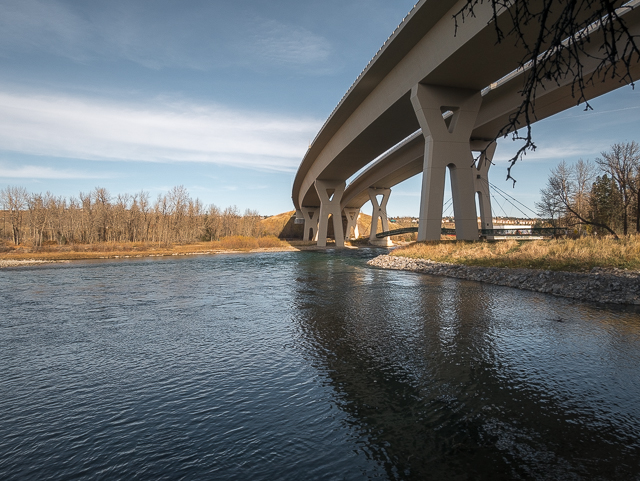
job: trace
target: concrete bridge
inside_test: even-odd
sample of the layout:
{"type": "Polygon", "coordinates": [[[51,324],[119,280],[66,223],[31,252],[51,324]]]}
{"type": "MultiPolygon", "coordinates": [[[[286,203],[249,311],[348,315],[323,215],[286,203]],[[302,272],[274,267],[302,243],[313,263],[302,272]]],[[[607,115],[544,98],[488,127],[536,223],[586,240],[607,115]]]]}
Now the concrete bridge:
{"type": "MultiPolygon", "coordinates": [[[[446,168],[450,170],[457,239],[478,239],[478,230],[475,197],[478,196],[483,229],[492,229],[488,172],[495,146],[492,142],[520,104],[525,72],[517,68],[524,54],[508,42],[496,44],[489,2],[479,6],[475,17],[459,24],[457,33],[452,16],[465,4],[464,0],[421,0],[384,45],[351,87],[319,132],[300,165],[293,185],[293,200],[298,216],[305,221],[305,240],[317,239],[319,245],[325,245],[329,214],[333,217],[337,246],[342,246],[344,237],[342,217],[347,219],[347,238],[355,224],[360,209],[369,199],[373,205],[371,240],[375,241],[375,227],[381,218],[384,231],[388,230],[385,207],[392,187],[422,171],[423,175],[418,240],[439,240],[446,168]],[[347,189],[346,180],[360,172],[347,189]],[[474,157],[473,151],[484,153],[474,157]]],[[[536,119],[542,119],[576,105],[570,78],[563,83],[548,82],[536,98],[536,119]]],[[[615,78],[589,84],[586,89],[587,100],[622,86],[615,78]]],[[[627,9],[624,17],[633,34],[640,34],[640,9],[627,9]]],[[[587,54],[583,59],[583,76],[592,75],[599,62],[587,54]]],[[[598,29],[590,33],[592,50],[598,48],[602,34],[598,29]]],[[[631,73],[634,80],[640,77],[640,64],[635,63],[631,73]]],[[[525,27],[525,34],[532,34],[534,26],[525,27]]],[[[626,6],[635,7],[640,1],[635,1],[626,6]]]]}

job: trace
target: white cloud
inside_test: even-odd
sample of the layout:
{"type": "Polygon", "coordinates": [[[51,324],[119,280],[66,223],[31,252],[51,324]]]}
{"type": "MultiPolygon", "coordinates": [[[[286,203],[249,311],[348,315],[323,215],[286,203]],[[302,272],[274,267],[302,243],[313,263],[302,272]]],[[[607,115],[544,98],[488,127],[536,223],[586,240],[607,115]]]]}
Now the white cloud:
{"type": "MultiPolygon", "coordinates": [[[[566,141],[562,141],[551,143],[547,140],[541,140],[534,137],[537,147],[535,151],[527,151],[524,160],[541,160],[556,159],[560,160],[581,157],[587,158],[592,157],[594,153],[598,154],[601,148],[602,142],[596,141],[592,142],[586,141],[579,143],[566,141]]],[[[516,152],[520,145],[516,142],[512,143],[508,142],[498,142],[498,149],[494,158],[495,163],[510,161],[512,157],[516,152]]]]}
{"type": "Polygon", "coordinates": [[[87,179],[103,179],[113,177],[111,174],[100,174],[71,170],[60,170],[39,166],[31,166],[9,167],[0,165],[0,178],[31,179],[47,179],[64,180],[87,179]]]}
{"type": "Polygon", "coordinates": [[[153,103],[135,105],[54,95],[35,95],[11,93],[0,93],[0,149],[34,155],[62,157],[93,160],[124,160],[154,162],[203,162],[272,171],[295,171],[305,153],[309,142],[321,125],[321,121],[307,118],[279,117],[259,112],[239,111],[215,105],[199,105],[159,100],[153,103]]]}

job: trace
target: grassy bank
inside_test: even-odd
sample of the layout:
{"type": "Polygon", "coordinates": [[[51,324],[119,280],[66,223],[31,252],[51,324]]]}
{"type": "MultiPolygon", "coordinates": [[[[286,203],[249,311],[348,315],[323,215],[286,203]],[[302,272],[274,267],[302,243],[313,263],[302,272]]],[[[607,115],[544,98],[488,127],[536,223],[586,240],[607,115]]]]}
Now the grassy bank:
{"type": "Polygon", "coordinates": [[[264,250],[289,250],[294,249],[290,244],[271,236],[257,238],[238,236],[224,238],[218,241],[183,244],[160,244],[147,242],[139,243],[112,243],[80,244],[57,246],[57,245],[35,248],[28,246],[16,246],[4,245],[0,251],[0,261],[7,260],[26,260],[53,261],[107,258],[138,257],[208,254],[226,252],[264,250]]]}
{"type": "Polygon", "coordinates": [[[423,259],[429,259],[433,261],[477,266],[494,267],[527,268],[560,271],[588,271],[595,267],[601,267],[640,270],[640,236],[629,236],[619,240],[589,237],[577,239],[567,239],[532,241],[521,241],[511,240],[491,242],[457,242],[453,241],[417,243],[394,250],[391,255],[423,259]]]}

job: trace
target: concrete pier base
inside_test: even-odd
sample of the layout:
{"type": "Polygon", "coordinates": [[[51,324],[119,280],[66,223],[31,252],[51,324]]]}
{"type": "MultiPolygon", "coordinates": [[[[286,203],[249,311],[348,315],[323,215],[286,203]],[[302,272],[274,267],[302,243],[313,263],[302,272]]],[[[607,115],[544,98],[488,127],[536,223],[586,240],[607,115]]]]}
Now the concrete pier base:
{"type": "Polygon", "coordinates": [[[345,208],[344,212],[347,222],[345,237],[345,241],[352,239],[359,239],[359,230],[357,222],[360,213],[360,209],[350,208],[345,208]]]}
{"type": "Polygon", "coordinates": [[[376,237],[378,222],[380,220],[382,227],[382,232],[385,232],[389,230],[388,216],[386,210],[391,191],[391,189],[369,188],[368,190],[370,201],[373,207],[372,214],[370,233],[369,243],[373,245],[382,246],[392,246],[393,244],[388,236],[380,240],[376,237]],[[382,196],[380,200],[378,200],[378,196],[382,196]]]}
{"type": "Polygon", "coordinates": [[[332,215],[336,247],[344,247],[344,237],[342,221],[342,211],[340,203],[346,186],[345,181],[315,180],[315,187],[321,202],[319,216],[319,220],[317,246],[326,246],[328,225],[328,217],[332,215]]]}
{"type": "Polygon", "coordinates": [[[304,228],[303,241],[318,241],[318,230],[319,208],[315,207],[302,207],[301,210],[304,220],[304,228]]]}
{"type": "MultiPolygon", "coordinates": [[[[497,145],[495,141],[488,142],[486,141],[471,141],[471,147],[472,151],[481,152],[476,162],[475,191],[477,195],[481,221],[481,229],[493,229],[493,221],[490,190],[488,178],[488,173],[497,145]]],[[[494,236],[487,236],[487,240],[492,240],[494,236]]]]}
{"type": "Polygon", "coordinates": [[[425,139],[425,150],[418,241],[440,240],[446,168],[450,173],[456,231],[456,239],[461,240],[478,240],[478,230],[475,200],[475,179],[477,172],[470,145],[470,138],[482,101],[481,92],[419,84],[412,89],[411,100],[425,139]]]}

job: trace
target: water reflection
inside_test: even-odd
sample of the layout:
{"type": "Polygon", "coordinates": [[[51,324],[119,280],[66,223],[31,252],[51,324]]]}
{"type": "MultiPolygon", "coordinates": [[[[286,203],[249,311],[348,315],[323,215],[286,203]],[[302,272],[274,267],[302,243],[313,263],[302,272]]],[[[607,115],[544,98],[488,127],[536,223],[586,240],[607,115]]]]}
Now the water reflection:
{"type": "Polygon", "coordinates": [[[640,472],[640,315],[502,287],[368,268],[365,263],[375,250],[351,252],[293,253],[88,263],[0,272],[0,431],[0,479],[134,478],[139,479],[548,479],[637,479],[640,472]]]}
{"type": "Polygon", "coordinates": [[[336,393],[336,403],[350,415],[351,421],[368,439],[361,449],[379,461],[391,478],[423,479],[568,478],[628,479],[638,477],[640,448],[640,375],[639,316],[511,289],[449,279],[341,266],[335,260],[305,265],[298,276],[297,301],[305,306],[296,315],[304,348],[336,393]]]}

